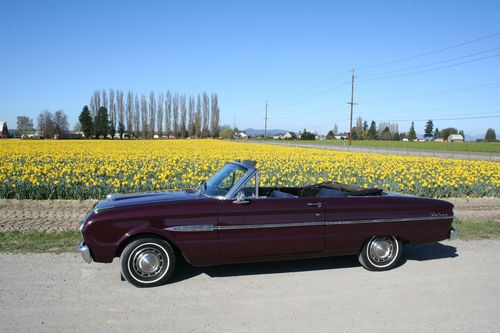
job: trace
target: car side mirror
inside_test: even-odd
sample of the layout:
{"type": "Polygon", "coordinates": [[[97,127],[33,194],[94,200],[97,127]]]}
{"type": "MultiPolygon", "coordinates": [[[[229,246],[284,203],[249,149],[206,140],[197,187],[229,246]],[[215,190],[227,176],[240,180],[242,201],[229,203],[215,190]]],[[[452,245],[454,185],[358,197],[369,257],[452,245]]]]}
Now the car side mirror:
{"type": "Polygon", "coordinates": [[[236,198],[233,202],[235,204],[245,204],[250,203],[250,200],[247,200],[246,196],[245,195],[244,191],[241,191],[237,193],[236,198]]]}

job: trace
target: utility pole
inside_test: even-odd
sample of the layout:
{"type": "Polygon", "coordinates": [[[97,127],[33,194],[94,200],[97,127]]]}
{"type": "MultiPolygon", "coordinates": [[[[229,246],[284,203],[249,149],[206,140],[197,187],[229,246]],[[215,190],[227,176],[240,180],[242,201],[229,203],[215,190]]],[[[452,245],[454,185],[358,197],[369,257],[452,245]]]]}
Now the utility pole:
{"type": "Polygon", "coordinates": [[[266,99],[265,114],[265,127],[264,136],[264,140],[266,140],[267,136],[267,124],[268,116],[267,118],[268,108],[268,102],[266,99]]]}
{"type": "Polygon", "coordinates": [[[352,126],[353,110],[353,106],[358,104],[359,103],[354,103],[354,88],[355,72],[353,68],[352,70],[351,89],[351,101],[346,104],[350,104],[350,118],[349,137],[349,145],[352,145],[352,126]]]}

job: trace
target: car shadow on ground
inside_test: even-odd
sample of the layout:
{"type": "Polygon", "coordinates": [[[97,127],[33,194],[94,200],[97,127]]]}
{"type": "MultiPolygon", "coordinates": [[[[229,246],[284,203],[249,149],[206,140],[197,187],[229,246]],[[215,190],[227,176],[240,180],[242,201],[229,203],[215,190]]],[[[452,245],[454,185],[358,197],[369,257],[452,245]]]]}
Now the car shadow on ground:
{"type": "MultiPolygon", "coordinates": [[[[192,278],[201,274],[205,274],[211,277],[226,277],[248,275],[273,274],[321,270],[329,270],[343,268],[361,267],[356,256],[340,256],[336,257],[331,257],[282,261],[240,264],[236,264],[205,267],[193,267],[182,259],[177,262],[175,272],[169,283],[175,283],[192,278]]],[[[439,243],[417,246],[409,244],[405,245],[402,257],[397,267],[399,267],[409,260],[423,261],[450,258],[454,258],[458,256],[456,247],[451,246],[439,243]]]]}

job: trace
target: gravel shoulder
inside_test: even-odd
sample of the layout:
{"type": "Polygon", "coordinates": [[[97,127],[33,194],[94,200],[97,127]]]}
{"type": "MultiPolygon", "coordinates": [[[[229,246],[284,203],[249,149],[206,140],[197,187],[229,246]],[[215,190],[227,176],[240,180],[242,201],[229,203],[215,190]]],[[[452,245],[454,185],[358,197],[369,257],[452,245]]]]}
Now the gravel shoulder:
{"type": "MultiPolygon", "coordinates": [[[[19,230],[25,231],[29,230],[52,231],[77,230],[79,222],[91,208],[97,200],[86,200],[82,201],[74,200],[24,200],[0,199],[0,232],[19,230]]],[[[468,199],[456,198],[445,199],[455,204],[455,215],[457,219],[483,221],[487,220],[500,221],[500,198],[472,198],[468,199]]]]}
{"type": "Polygon", "coordinates": [[[120,280],[117,260],[110,264],[84,264],[77,254],[36,254],[24,255],[0,254],[0,332],[125,332],[132,331],[195,332],[281,332],[300,331],[323,332],[349,331],[426,332],[430,331],[449,332],[498,332],[500,328],[498,312],[500,305],[500,240],[482,241],[449,241],[420,247],[406,246],[404,263],[392,271],[375,273],[362,269],[354,257],[344,257],[257,264],[220,266],[200,269],[181,264],[171,284],[151,289],[138,289],[120,280]]]}

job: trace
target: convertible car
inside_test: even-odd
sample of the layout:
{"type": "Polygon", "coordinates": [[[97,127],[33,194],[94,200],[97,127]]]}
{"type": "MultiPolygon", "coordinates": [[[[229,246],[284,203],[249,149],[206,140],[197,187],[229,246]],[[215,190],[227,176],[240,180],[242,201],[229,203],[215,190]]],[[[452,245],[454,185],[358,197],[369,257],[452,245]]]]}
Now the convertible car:
{"type": "Polygon", "coordinates": [[[329,182],[302,187],[260,187],[258,170],[254,161],[228,162],[197,190],[172,191],[131,194],[114,194],[96,204],[79,225],[83,238],[78,248],[85,262],[109,263],[116,257],[120,257],[121,277],[137,287],[149,287],[164,284],[172,277],[177,259],[181,257],[194,266],[203,266],[236,263],[307,258],[343,255],[357,255],[362,266],[371,271],[389,270],[397,265],[402,253],[403,243],[424,244],[453,238],[456,232],[453,226],[453,205],[445,201],[384,192],[375,188],[367,189],[329,182]]]}

